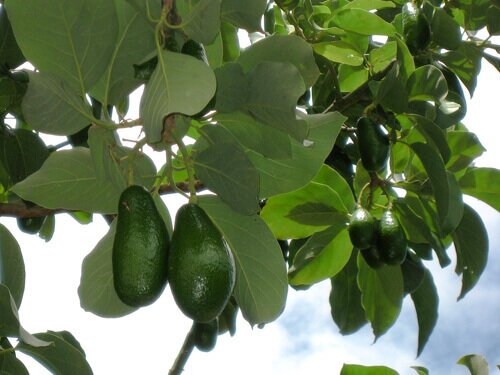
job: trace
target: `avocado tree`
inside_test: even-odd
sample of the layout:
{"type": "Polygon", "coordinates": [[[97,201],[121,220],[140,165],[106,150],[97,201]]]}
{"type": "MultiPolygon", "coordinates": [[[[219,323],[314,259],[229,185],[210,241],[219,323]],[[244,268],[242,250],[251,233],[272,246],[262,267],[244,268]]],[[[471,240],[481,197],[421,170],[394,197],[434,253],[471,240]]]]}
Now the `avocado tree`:
{"type": "MultiPolygon", "coordinates": [[[[249,324],[262,326],[276,320],[284,309],[288,288],[303,289],[330,278],[332,287],[329,301],[334,321],[345,336],[370,323],[376,339],[388,331],[398,318],[404,297],[412,299],[418,318],[417,354],[421,353],[437,321],[438,294],[426,262],[437,261],[442,268],[450,265],[449,251],[456,251],[456,273],[462,277],[461,299],[475,286],[488,260],[488,236],[479,214],[462,200],[465,193],[500,210],[499,170],[474,167],[474,160],[485,151],[477,137],[461,121],[466,113],[466,95],[473,95],[482,63],[500,67],[499,49],[492,36],[500,34],[500,3],[495,0],[468,1],[412,0],[253,0],[73,0],[3,0],[0,10],[0,215],[16,217],[20,230],[48,241],[56,229],[55,216],[68,213],[85,225],[96,215],[104,215],[110,230],[84,260],[78,293],[82,308],[104,318],[119,318],[156,301],[166,286],[171,288],[177,305],[194,322],[169,373],[180,374],[194,347],[207,352],[214,347],[218,334],[235,333],[235,318],[240,313],[249,324]],[[161,195],[176,194],[186,203],[173,224],[161,195]],[[138,118],[130,118],[131,93],[142,86],[138,118]],[[126,148],[123,137],[133,127],[142,135],[126,148]],[[68,137],[61,145],[47,145],[45,134],[68,137]],[[248,31],[252,44],[242,49],[239,34],[248,31]],[[163,154],[164,164],[157,169],[151,157],[163,154]]],[[[56,374],[92,374],[91,368],[77,339],[68,331],[29,333],[22,327],[17,312],[22,302],[25,279],[24,263],[17,241],[5,226],[0,224],[0,373],[27,374],[16,352],[30,355],[56,374]]]]}

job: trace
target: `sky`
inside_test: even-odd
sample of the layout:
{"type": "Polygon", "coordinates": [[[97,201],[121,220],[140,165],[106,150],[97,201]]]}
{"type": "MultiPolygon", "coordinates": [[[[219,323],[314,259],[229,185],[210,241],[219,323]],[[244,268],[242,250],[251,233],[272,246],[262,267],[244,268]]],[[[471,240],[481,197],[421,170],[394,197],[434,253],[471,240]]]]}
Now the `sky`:
{"type": "MultiPolygon", "coordinates": [[[[302,374],[338,374],[343,363],[354,363],[367,365],[385,365],[396,369],[401,375],[415,373],[409,366],[421,365],[429,368],[432,374],[469,374],[465,368],[454,363],[463,355],[473,353],[482,354],[487,358],[493,374],[493,366],[500,363],[500,252],[500,216],[496,211],[474,199],[466,199],[480,214],[487,228],[490,238],[490,253],[487,267],[475,288],[463,300],[456,302],[462,281],[453,273],[455,261],[454,250],[449,250],[453,263],[442,271],[435,262],[425,262],[433,274],[440,298],[439,321],[422,355],[416,359],[417,331],[416,316],[410,299],[404,302],[400,317],[392,329],[373,345],[373,336],[368,325],[353,335],[342,337],[331,318],[328,298],[330,287],[328,281],[318,284],[307,291],[297,292],[290,289],[286,309],[279,319],[261,329],[253,328],[239,316],[236,335],[232,338],[228,335],[219,336],[216,348],[210,354],[194,350],[183,374],[252,375],[256,373],[297,375],[302,374]]],[[[20,243],[26,265],[26,290],[20,313],[21,324],[31,333],[64,330],[72,332],[86,351],[87,358],[96,375],[167,374],[192,323],[177,308],[168,287],[157,302],[130,315],[117,319],[103,319],[86,312],[80,308],[77,290],[79,284],[82,261],[109,228],[98,214],[92,223],[83,227],[68,215],[56,215],[56,231],[52,240],[47,243],[37,237],[20,233],[13,218],[1,219],[20,243]]],[[[477,165],[497,167],[500,159],[498,120],[500,116],[497,91],[500,86],[500,75],[488,63],[483,63],[475,96],[469,103],[467,116],[464,122],[479,138],[488,151],[478,160],[477,165]]],[[[18,354],[33,375],[51,374],[29,357],[18,354]]],[[[165,200],[172,216],[183,201],[166,195],[165,200]]]]}

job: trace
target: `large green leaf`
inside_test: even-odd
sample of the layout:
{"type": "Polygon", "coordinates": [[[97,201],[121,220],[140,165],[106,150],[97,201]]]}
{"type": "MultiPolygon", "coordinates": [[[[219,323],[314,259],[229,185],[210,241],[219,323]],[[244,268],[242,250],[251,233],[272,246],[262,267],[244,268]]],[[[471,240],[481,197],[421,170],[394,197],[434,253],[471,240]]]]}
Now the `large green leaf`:
{"type": "Polygon", "coordinates": [[[264,38],[243,51],[237,61],[242,65],[246,74],[253,69],[260,63],[264,61],[269,61],[287,63],[293,64],[299,71],[307,88],[312,86],[315,82],[319,75],[319,70],[315,62],[312,49],[310,45],[300,37],[289,35],[285,36],[279,35],[274,35],[269,37],[264,38]]]}
{"type": "Polygon", "coordinates": [[[476,285],[487,263],[489,245],[488,234],[481,218],[471,207],[465,204],[462,220],[453,235],[453,240],[457,256],[457,262],[455,272],[462,275],[462,288],[458,298],[461,299],[476,285]]]}
{"type": "Polygon", "coordinates": [[[117,12],[119,30],[116,44],[112,45],[113,53],[109,62],[108,68],[96,86],[91,92],[93,97],[105,105],[110,104],[117,105],[131,92],[139,86],[142,82],[134,77],[134,69],[133,64],[137,64],[141,62],[155,49],[154,32],[149,21],[136,11],[133,6],[122,0],[114,0],[117,12]]]}
{"type": "Polygon", "coordinates": [[[87,102],[74,88],[67,85],[66,81],[50,73],[40,72],[29,72],[30,79],[27,90],[22,103],[22,109],[26,120],[31,127],[35,130],[50,134],[61,135],[69,135],[75,133],[88,125],[92,119],[91,109],[87,102]]]}
{"type": "MultiPolygon", "coordinates": [[[[63,150],[51,154],[41,169],[13,187],[12,191],[22,198],[36,203],[44,207],[54,209],[58,208],[91,212],[108,213],[117,213],[118,201],[121,190],[115,188],[110,181],[99,181],[96,174],[90,151],[85,148],[75,148],[71,150],[63,150]]],[[[148,186],[152,184],[155,177],[153,172],[153,175],[145,175],[141,177],[151,182],[148,186]]]]}
{"type": "Polygon", "coordinates": [[[24,364],[16,357],[14,353],[3,353],[0,357],[0,373],[3,375],[30,375],[24,364]]]}
{"type": "Polygon", "coordinates": [[[394,8],[395,4],[391,1],[379,0],[354,0],[345,4],[342,8],[343,9],[355,8],[367,10],[372,10],[388,8],[394,8]]]}
{"type": "Polygon", "coordinates": [[[426,268],[423,282],[416,291],[411,294],[411,297],[415,306],[419,328],[418,341],[418,346],[417,355],[421,354],[436,324],[438,317],[438,311],[439,299],[432,275],[426,268]]]}
{"type": "Polygon", "coordinates": [[[331,310],[331,314],[334,321],[339,328],[341,334],[346,335],[354,333],[367,323],[364,310],[361,304],[361,292],[358,286],[357,281],[358,268],[357,265],[357,251],[353,251],[349,261],[346,265],[331,281],[332,287],[329,299],[331,310]]]}
{"type": "Polygon", "coordinates": [[[258,215],[241,215],[232,210],[215,196],[199,196],[199,205],[204,209],[223,235],[233,252],[236,264],[236,284],[233,292],[245,319],[252,325],[270,322],[276,319],[284,309],[288,287],[285,263],[279,246],[275,238],[262,220],[258,215]]]}
{"type": "Polygon", "coordinates": [[[431,24],[432,34],[432,40],[442,47],[451,50],[457,49],[460,45],[462,38],[461,34],[460,25],[442,8],[437,8],[434,13],[431,24]]]}
{"type": "Polygon", "coordinates": [[[337,220],[328,228],[321,232],[313,234],[298,251],[293,260],[293,264],[289,271],[289,283],[292,285],[310,285],[332,277],[342,270],[349,260],[353,249],[346,229],[347,223],[343,220],[337,220]]]}
{"type": "Polygon", "coordinates": [[[195,169],[197,175],[209,189],[218,194],[220,198],[236,211],[247,215],[259,212],[259,176],[255,168],[243,150],[237,143],[214,143],[196,155],[194,162],[195,169]]]}
{"type": "Polygon", "coordinates": [[[266,8],[267,1],[265,0],[242,1],[238,0],[222,0],[221,11],[221,16],[223,20],[230,22],[236,26],[245,29],[249,32],[261,30],[261,19],[266,8]]]}
{"type": "Polygon", "coordinates": [[[193,115],[201,111],[215,94],[216,84],[215,76],[211,68],[203,62],[191,56],[164,50],[158,57],[158,64],[145,88],[141,101],[140,114],[144,121],[144,129],[149,143],[155,143],[160,141],[163,128],[163,121],[166,116],[173,113],[180,113],[188,115],[193,115]]]}
{"type": "Polygon", "coordinates": [[[221,0],[178,0],[176,3],[177,10],[182,20],[183,30],[190,38],[207,45],[212,43],[219,32],[221,24],[221,0]]]}
{"type": "Polygon", "coordinates": [[[403,280],[401,270],[399,266],[384,266],[378,269],[371,268],[364,260],[361,254],[358,254],[358,285],[362,294],[362,304],[367,318],[370,322],[376,339],[385,333],[395,322],[401,310],[403,295],[403,280]]]}
{"type": "Polygon", "coordinates": [[[338,72],[338,76],[340,88],[342,92],[351,92],[355,90],[361,86],[368,81],[369,71],[363,66],[359,66],[341,65],[338,72]]]}
{"type": "Polygon", "coordinates": [[[8,287],[13,298],[16,303],[17,308],[19,308],[21,304],[23,296],[25,284],[25,267],[23,258],[20,247],[14,236],[10,233],[6,227],[0,224],[0,284],[3,284],[8,287]]]}
{"type": "Polygon", "coordinates": [[[17,67],[25,60],[23,55],[14,37],[11,25],[4,7],[2,6],[0,9],[0,66],[6,66],[10,69],[13,69],[17,67]]]}
{"type": "Polygon", "coordinates": [[[447,169],[453,172],[459,172],[465,169],[477,158],[483,154],[486,150],[480,142],[478,138],[474,133],[467,131],[448,131],[446,135],[448,144],[451,151],[451,156],[446,165],[447,169]]]}
{"type": "Polygon", "coordinates": [[[424,66],[417,68],[409,78],[407,83],[407,87],[409,96],[409,101],[430,101],[430,100],[438,102],[444,99],[448,92],[448,88],[446,80],[443,74],[439,69],[432,65],[424,65],[424,66]]]}
{"type": "Polygon", "coordinates": [[[330,113],[305,116],[304,118],[308,123],[310,129],[306,144],[291,140],[292,150],[292,158],[283,160],[267,158],[261,155],[251,151],[247,152],[250,158],[256,167],[260,175],[260,197],[264,198],[298,189],[306,184],[317,174],[325,159],[332,149],[341,127],[346,118],[338,112],[330,112],[330,113]]]}
{"type": "Polygon", "coordinates": [[[325,42],[314,44],[313,43],[312,47],[316,53],[323,56],[331,61],[354,66],[359,66],[363,64],[364,60],[363,55],[354,48],[354,47],[347,43],[342,41],[328,41],[330,42],[325,42]]]}
{"type": "Polygon", "coordinates": [[[400,375],[396,371],[392,369],[385,366],[367,366],[352,364],[344,364],[341,370],[340,375],[400,375]]]}
{"type": "Polygon", "coordinates": [[[216,104],[216,109],[218,112],[225,113],[236,111],[243,108],[250,94],[249,89],[249,83],[248,78],[240,64],[230,62],[215,70],[215,73],[217,81],[216,104]]]}
{"type": "Polygon", "coordinates": [[[466,355],[460,358],[456,363],[467,367],[471,375],[489,375],[490,373],[488,364],[486,360],[483,356],[475,354],[469,354],[471,355],[466,355]]]}
{"type": "Polygon", "coordinates": [[[23,353],[32,357],[39,362],[50,371],[56,374],[89,375],[93,374],[92,370],[85,357],[85,353],[81,351],[81,347],[72,335],[68,338],[68,332],[59,332],[47,331],[49,332],[34,334],[39,339],[49,341],[53,344],[43,347],[34,347],[26,343],[22,342],[15,348],[23,353]]]}
{"type": "Polygon", "coordinates": [[[84,310],[102,317],[111,318],[121,317],[134,312],[138,308],[131,307],[123,303],[116,294],[113,281],[112,256],[112,250],[116,226],[116,220],[111,226],[108,232],[98,243],[95,247],[83,260],[80,284],[78,288],[78,293],[80,300],[80,305],[84,310]]]}
{"type": "Polygon", "coordinates": [[[493,168],[469,168],[464,175],[459,181],[459,183],[463,193],[472,196],[485,202],[498,211],[500,211],[500,192],[498,188],[500,185],[500,170],[493,168]]]}
{"type": "Polygon", "coordinates": [[[27,0],[22,2],[15,0],[6,0],[5,5],[8,12],[16,38],[25,56],[37,68],[42,71],[50,72],[59,76],[82,95],[95,85],[106,69],[113,50],[109,47],[115,44],[118,28],[115,5],[114,1],[88,0],[74,0],[69,7],[65,0],[55,0],[48,2],[41,2],[37,0],[27,0]]]}
{"type": "Polygon", "coordinates": [[[385,21],[377,15],[366,10],[354,8],[352,9],[342,9],[335,13],[331,20],[335,23],[335,25],[345,30],[357,33],[363,35],[381,35],[394,36],[395,32],[395,29],[393,25],[385,21]]]}

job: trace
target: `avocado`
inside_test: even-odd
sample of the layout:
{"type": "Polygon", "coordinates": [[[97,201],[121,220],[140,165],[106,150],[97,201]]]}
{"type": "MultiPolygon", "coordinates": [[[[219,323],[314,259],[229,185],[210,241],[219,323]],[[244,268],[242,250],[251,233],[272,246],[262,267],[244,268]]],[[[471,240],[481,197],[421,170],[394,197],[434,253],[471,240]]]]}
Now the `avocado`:
{"type": "Polygon", "coordinates": [[[365,169],[369,172],[377,172],[385,168],[389,154],[389,139],[387,134],[382,129],[381,125],[375,123],[367,117],[361,117],[357,123],[357,130],[358,146],[362,163],[365,169]]]}
{"type": "Polygon", "coordinates": [[[195,40],[189,39],[183,45],[181,51],[182,54],[186,54],[192,56],[208,65],[208,60],[204,46],[200,43],[196,42],[195,40]]]}
{"type": "Polygon", "coordinates": [[[193,324],[192,337],[194,344],[200,351],[207,352],[211,351],[215,347],[217,339],[218,333],[218,319],[216,318],[207,323],[194,322],[193,324]]]}
{"type": "Polygon", "coordinates": [[[390,210],[385,210],[378,225],[377,238],[377,245],[382,261],[387,264],[394,265],[401,264],[405,260],[407,252],[407,240],[404,231],[394,213],[390,210]]]}
{"type": "Polygon", "coordinates": [[[118,296],[125,304],[135,307],[145,306],[154,302],[162,292],[167,282],[167,266],[169,246],[169,239],[166,226],[156,207],[150,192],[141,186],[133,185],[124,190],[119,199],[117,223],[112,252],[112,259],[114,286],[118,296]]]}
{"type": "Polygon", "coordinates": [[[427,19],[417,6],[416,4],[411,1],[402,6],[402,22],[403,32],[407,46],[412,54],[416,54],[421,51],[427,48],[431,40],[431,32],[429,23],[427,19]]]}
{"type": "Polygon", "coordinates": [[[382,260],[381,259],[380,253],[377,247],[375,245],[366,249],[360,250],[361,254],[366,262],[370,267],[375,269],[379,268],[384,264],[382,260]]]}
{"type": "Polygon", "coordinates": [[[349,223],[348,230],[351,242],[353,246],[362,249],[366,249],[370,247],[374,244],[377,225],[376,224],[376,219],[371,215],[369,211],[361,207],[359,207],[353,212],[349,223]]]}
{"type": "Polygon", "coordinates": [[[185,315],[197,322],[206,323],[216,318],[222,312],[230,297],[235,283],[235,263],[231,252],[222,235],[202,208],[196,204],[188,203],[181,207],[177,213],[173,232],[168,265],[168,272],[171,291],[178,306],[185,315]]]}
{"type": "Polygon", "coordinates": [[[17,219],[17,224],[19,229],[25,233],[30,234],[34,234],[38,233],[41,229],[45,221],[46,217],[47,216],[43,216],[41,217],[18,218],[17,219]]]}

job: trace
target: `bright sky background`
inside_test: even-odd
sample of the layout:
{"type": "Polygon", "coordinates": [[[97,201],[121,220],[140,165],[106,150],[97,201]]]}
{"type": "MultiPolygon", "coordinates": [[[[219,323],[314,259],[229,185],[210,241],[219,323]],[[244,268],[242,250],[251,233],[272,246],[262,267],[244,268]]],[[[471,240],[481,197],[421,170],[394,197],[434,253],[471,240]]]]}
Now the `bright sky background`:
{"type": "MultiPolygon", "coordinates": [[[[331,318],[328,298],[330,287],[328,282],[324,282],[304,292],[290,291],[286,309],[278,320],[262,329],[253,328],[239,316],[236,335],[232,339],[229,335],[219,336],[216,348],[209,354],[194,350],[186,366],[184,375],[205,374],[233,375],[276,374],[298,375],[307,374],[327,375],[338,374],[343,363],[390,366],[402,374],[416,374],[409,366],[421,365],[430,369],[432,374],[469,374],[465,368],[454,363],[463,355],[474,353],[485,355],[491,368],[500,363],[500,253],[500,216],[495,210],[473,199],[466,199],[478,211],[486,224],[490,239],[490,255],[487,267],[477,286],[461,302],[455,302],[460,290],[460,280],[453,272],[455,261],[453,249],[448,250],[454,262],[442,271],[435,262],[426,262],[433,272],[440,299],[439,318],[437,326],[420,358],[415,359],[417,343],[417,323],[413,306],[409,298],[405,302],[400,316],[394,327],[374,345],[369,325],[351,336],[342,337],[331,318]]],[[[37,237],[24,234],[18,230],[15,219],[5,218],[0,219],[19,241],[26,263],[26,290],[20,313],[21,323],[31,333],[53,330],[68,330],[79,340],[96,375],[165,375],[172,364],[192,322],[177,309],[168,287],[157,302],[126,317],[115,319],[102,319],[80,309],[77,292],[82,261],[109,228],[100,215],[95,215],[93,223],[83,227],[68,215],[56,215],[56,231],[52,240],[47,243],[37,237]]],[[[488,151],[478,160],[477,165],[498,167],[500,159],[499,98],[500,76],[491,65],[484,62],[475,96],[469,104],[467,117],[464,122],[475,132],[488,151]]],[[[29,357],[18,354],[33,375],[50,374],[43,367],[29,357]]],[[[164,196],[172,217],[183,201],[164,196]]]]}

